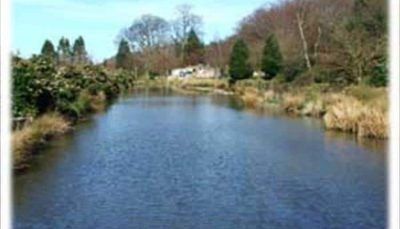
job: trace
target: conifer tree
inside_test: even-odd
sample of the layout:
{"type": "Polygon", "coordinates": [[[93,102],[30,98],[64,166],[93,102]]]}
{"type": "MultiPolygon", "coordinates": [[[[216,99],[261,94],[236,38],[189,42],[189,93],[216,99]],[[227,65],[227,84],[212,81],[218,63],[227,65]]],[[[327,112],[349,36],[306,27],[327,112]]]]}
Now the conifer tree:
{"type": "Polygon", "coordinates": [[[251,77],[252,75],[252,68],[249,62],[249,51],[247,46],[245,42],[241,39],[237,40],[233,47],[230,58],[229,67],[229,73],[232,80],[234,82],[238,80],[246,79],[251,77]]]}
{"type": "Polygon", "coordinates": [[[56,52],[54,48],[54,46],[50,40],[46,40],[43,45],[41,51],[41,55],[47,57],[52,60],[54,60],[56,57],[56,52]]]}
{"type": "Polygon", "coordinates": [[[194,30],[192,28],[189,33],[188,37],[187,42],[184,48],[184,64],[187,65],[193,65],[200,64],[204,63],[204,47],[203,43],[202,43],[194,30]]]}
{"type": "Polygon", "coordinates": [[[267,37],[263,51],[262,61],[261,66],[262,71],[266,74],[264,78],[268,80],[273,79],[282,69],[282,65],[283,59],[280,50],[278,42],[274,34],[272,34],[267,37]]]}
{"type": "Polygon", "coordinates": [[[129,46],[128,42],[126,40],[122,39],[120,42],[118,52],[116,56],[116,68],[129,69],[131,69],[131,65],[132,55],[129,46]]]}
{"type": "Polygon", "coordinates": [[[62,37],[59,42],[58,49],[57,47],[58,56],[58,60],[59,64],[66,64],[71,63],[72,52],[71,49],[70,44],[68,39],[64,37],[62,37]]]}
{"type": "Polygon", "coordinates": [[[75,41],[73,47],[73,55],[74,63],[78,63],[83,64],[87,62],[87,54],[84,40],[82,36],[79,36],[75,41]]]}

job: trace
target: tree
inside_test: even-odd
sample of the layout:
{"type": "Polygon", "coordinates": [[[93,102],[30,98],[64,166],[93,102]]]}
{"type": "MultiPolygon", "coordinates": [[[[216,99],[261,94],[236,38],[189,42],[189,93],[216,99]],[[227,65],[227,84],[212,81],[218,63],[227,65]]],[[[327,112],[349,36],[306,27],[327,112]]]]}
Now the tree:
{"type": "Polygon", "coordinates": [[[160,17],[154,15],[146,14],[148,15],[143,15],[139,18],[134,21],[131,26],[126,29],[122,32],[122,38],[127,40],[130,44],[132,49],[136,48],[141,50],[138,51],[144,51],[147,49],[151,48],[165,44],[168,40],[169,31],[169,26],[168,22],[164,19],[160,17]]]}
{"type": "Polygon", "coordinates": [[[269,80],[275,77],[282,69],[283,60],[282,55],[280,51],[279,44],[273,33],[266,38],[261,65],[262,70],[265,74],[265,79],[269,80]]]}
{"type": "Polygon", "coordinates": [[[350,14],[336,25],[332,34],[332,40],[331,44],[332,50],[330,54],[331,60],[328,64],[331,64],[330,68],[335,70],[336,75],[342,75],[341,80],[348,84],[350,83],[354,84],[369,83],[376,85],[380,85],[370,79],[371,77],[384,79],[384,64],[387,54],[387,33],[384,20],[386,14],[386,10],[384,0],[372,0],[366,1],[362,0],[358,0],[353,3],[350,14]]]}
{"type": "Polygon", "coordinates": [[[204,63],[204,46],[203,44],[198,37],[195,31],[191,30],[188,37],[187,43],[184,49],[184,64],[187,65],[195,65],[200,63],[204,63]]]}
{"type": "Polygon", "coordinates": [[[54,48],[54,46],[51,41],[47,40],[46,40],[43,45],[42,47],[41,54],[41,55],[49,58],[53,60],[55,59],[57,54],[54,48]]]}
{"type": "Polygon", "coordinates": [[[131,26],[126,29],[122,31],[121,38],[126,40],[129,44],[132,50],[133,51],[140,52],[144,64],[143,68],[148,76],[149,71],[155,68],[153,61],[154,57],[158,54],[158,50],[164,46],[168,44],[170,31],[168,22],[162,18],[157,16],[151,15],[144,15],[139,18],[135,20],[131,26]]]}
{"type": "Polygon", "coordinates": [[[62,37],[59,42],[58,49],[57,47],[58,56],[58,60],[59,64],[64,64],[71,63],[71,59],[72,53],[69,41],[67,38],[63,37],[62,37]]]}
{"type": "Polygon", "coordinates": [[[196,34],[201,34],[202,19],[200,16],[192,13],[193,6],[187,4],[183,4],[176,7],[177,18],[171,22],[172,34],[172,38],[175,44],[177,56],[183,61],[184,57],[184,49],[189,37],[190,32],[194,30],[196,34]]]}
{"type": "Polygon", "coordinates": [[[82,64],[87,62],[87,54],[84,40],[82,36],[79,36],[75,41],[73,47],[73,62],[76,63],[82,64]]]}
{"type": "Polygon", "coordinates": [[[117,55],[116,56],[116,68],[129,69],[131,68],[131,57],[132,55],[129,46],[128,42],[126,40],[122,39],[120,42],[117,55]]]}
{"type": "Polygon", "coordinates": [[[238,40],[237,40],[233,47],[231,54],[229,66],[229,71],[232,81],[235,82],[236,80],[240,80],[250,78],[252,75],[252,70],[251,66],[249,62],[249,51],[247,46],[245,42],[241,39],[240,39],[238,40]]]}

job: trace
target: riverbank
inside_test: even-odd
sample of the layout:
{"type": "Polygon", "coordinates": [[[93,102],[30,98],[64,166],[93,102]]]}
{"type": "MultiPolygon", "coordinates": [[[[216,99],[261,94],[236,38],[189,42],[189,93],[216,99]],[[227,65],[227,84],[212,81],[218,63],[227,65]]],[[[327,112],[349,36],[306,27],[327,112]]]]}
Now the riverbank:
{"type": "Polygon", "coordinates": [[[66,132],[77,122],[95,112],[102,110],[117,97],[122,94],[130,91],[135,85],[135,77],[131,72],[120,70],[110,70],[98,65],[60,65],[44,56],[34,56],[29,59],[24,59],[17,57],[13,57],[12,86],[13,103],[12,106],[13,128],[12,139],[13,165],[16,170],[26,169],[29,165],[30,160],[39,150],[44,145],[52,138],[61,135],[66,132]]]}
{"type": "Polygon", "coordinates": [[[12,135],[13,167],[15,171],[23,171],[29,168],[32,159],[36,154],[52,140],[73,130],[74,125],[85,119],[92,114],[103,111],[112,102],[111,98],[107,98],[104,92],[98,92],[97,94],[93,95],[84,90],[73,104],[70,105],[73,112],[63,113],[53,111],[47,112],[35,118],[25,122],[21,127],[14,130],[12,135]]]}
{"type": "Polygon", "coordinates": [[[229,86],[228,80],[216,80],[208,79],[206,80],[195,79],[174,81],[170,82],[175,87],[187,91],[206,91],[214,93],[224,94],[237,96],[248,109],[277,109],[287,113],[299,116],[309,116],[323,119],[323,122],[326,129],[352,133],[360,137],[368,137],[382,139],[387,139],[389,126],[388,115],[388,101],[386,88],[376,88],[365,86],[350,86],[342,88],[335,88],[322,84],[314,84],[307,86],[297,86],[272,82],[268,82],[261,80],[246,80],[237,82],[234,86],[229,86]]]}
{"type": "Polygon", "coordinates": [[[41,116],[36,119],[30,123],[25,125],[21,129],[17,130],[12,133],[13,161],[13,166],[15,170],[23,170],[29,167],[29,163],[35,153],[42,147],[50,140],[67,132],[71,130],[71,123],[58,113],[49,113],[41,116]]]}
{"type": "MultiPolygon", "coordinates": [[[[230,87],[228,80],[196,79],[167,81],[163,78],[154,80],[143,80],[134,82],[136,87],[169,88],[184,95],[210,94],[214,93],[234,96],[241,100],[247,109],[268,110],[272,109],[298,116],[309,116],[322,119],[326,129],[352,133],[359,137],[366,137],[384,139],[388,138],[388,104],[386,88],[356,87],[348,87],[340,89],[334,89],[327,86],[314,84],[310,86],[292,87],[282,84],[269,84],[265,81],[251,80],[241,81],[230,87]]],[[[12,142],[15,170],[23,170],[28,168],[32,157],[50,140],[71,130],[76,120],[85,117],[90,114],[104,109],[108,101],[104,93],[100,92],[96,95],[92,95],[84,90],[72,105],[74,113],[64,114],[51,112],[43,114],[12,134],[12,142]]]]}

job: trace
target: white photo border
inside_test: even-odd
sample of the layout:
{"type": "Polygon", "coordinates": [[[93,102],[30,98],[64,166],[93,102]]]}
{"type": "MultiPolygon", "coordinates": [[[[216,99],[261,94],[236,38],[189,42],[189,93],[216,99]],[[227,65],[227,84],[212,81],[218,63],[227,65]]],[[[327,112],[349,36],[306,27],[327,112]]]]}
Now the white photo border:
{"type": "MultiPolygon", "coordinates": [[[[0,48],[1,52],[0,97],[0,107],[1,117],[0,121],[1,137],[0,141],[1,145],[0,162],[1,175],[0,179],[1,197],[0,203],[1,221],[0,228],[5,229],[11,228],[12,222],[12,175],[10,139],[11,133],[10,111],[11,98],[10,94],[11,90],[10,76],[11,46],[11,36],[12,32],[11,27],[11,0],[0,0],[0,30],[1,39],[0,48]]],[[[400,20],[399,13],[400,9],[399,0],[389,0],[388,5],[390,32],[390,40],[388,49],[390,58],[390,81],[390,94],[390,142],[390,151],[387,158],[388,171],[387,176],[387,183],[388,187],[387,199],[388,213],[387,224],[390,229],[396,229],[400,228],[400,213],[399,208],[400,204],[399,193],[400,170],[399,169],[400,154],[399,142],[400,138],[399,131],[400,111],[399,113],[400,99],[399,93],[400,79],[399,81],[400,73],[399,71],[400,59],[399,55],[400,51],[399,45],[400,25],[400,20]]]]}

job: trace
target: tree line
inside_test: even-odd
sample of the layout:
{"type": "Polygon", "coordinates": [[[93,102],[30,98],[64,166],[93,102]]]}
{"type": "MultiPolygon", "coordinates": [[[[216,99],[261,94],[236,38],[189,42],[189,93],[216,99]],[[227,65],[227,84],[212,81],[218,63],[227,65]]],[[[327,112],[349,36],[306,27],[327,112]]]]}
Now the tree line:
{"type": "Polygon", "coordinates": [[[50,40],[46,40],[43,45],[41,51],[41,55],[50,59],[54,61],[60,65],[73,64],[88,64],[90,61],[88,54],[86,50],[84,38],[80,35],[74,42],[73,46],[71,47],[70,43],[68,38],[62,37],[59,41],[57,48],[57,50],[50,40]]]}
{"type": "Polygon", "coordinates": [[[205,55],[205,43],[201,40],[202,28],[202,18],[193,12],[192,6],[185,4],[176,7],[176,18],[170,21],[155,15],[146,14],[141,16],[133,21],[131,25],[121,30],[117,37],[117,41],[119,45],[118,52],[114,59],[115,68],[136,69],[142,74],[151,74],[158,75],[167,74],[172,68],[198,64],[202,63],[206,64],[205,55]]]}
{"type": "Polygon", "coordinates": [[[273,4],[265,5],[240,21],[235,34],[223,39],[216,38],[207,45],[201,40],[202,28],[202,18],[192,12],[192,8],[187,5],[177,7],[176,19],[169,21],[155,15],[144,15],[137,19],[129,26],[121,31],[118,37],[119,51],[115,58],[115,64],[117,68],[135,68],[142,72],[149,72],[162,75],[167,73],[171,68],[201,63],[210,65],[221,70],[224,76],[234,79],[243,79],[251,77],[254,71],[263,72],[263,78],[267,80],[278,80],[283,82],[316,83],[320,82],[340,85],[359,84],[367,84],[375,86],[385,86],[387,82],[387,0],[286,0],[273,4]]]}
{"type": "Polygon", "coordinates": [[[230,55],[226,52],[220,65],[213,61],[216,53],[222,53],[215,50],[217,46],[230,50],[238,39],[243,39],[248,49],[249,55],[248,61],[254,70],[263,70],[266,79],[271,79],[272,72],[276,72],[277,79],[286,82],[296,81],[304,84],[318,82],[343,85],[356,84],[366,84],[376,86],[385,86],[387,82],[387,2],[383,0],[294,0],[292,1],[285,1],[261,8],[242,20],[235,35],[220,42],[211,48],[215,51],[207,58],[217,66],[229,64],[230,55]],[[270,67],[266,62],[277,62],[270,67]]]}

